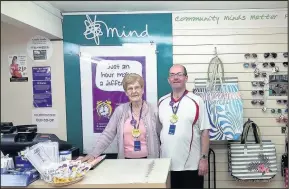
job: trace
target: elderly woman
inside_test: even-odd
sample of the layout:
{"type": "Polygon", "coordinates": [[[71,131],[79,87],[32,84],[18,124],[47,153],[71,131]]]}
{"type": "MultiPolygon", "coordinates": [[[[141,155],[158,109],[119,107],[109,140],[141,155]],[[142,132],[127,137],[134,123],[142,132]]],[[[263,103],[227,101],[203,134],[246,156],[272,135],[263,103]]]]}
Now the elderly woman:
{"type": "Polygon", "coordinates": [[[118,159],[155,158],[159,158],[159,147],[160,143],[159,136],[161,128],[158,117],[156,107],[154,107],[149,103],[142,99],[144,91],[144,80],[139,74],[127,74],[124,78],[122,84],[123,84],[123,88],[130,102],[119,105],[115,110],[105,129],[95,144],[94,150],[81,160],[91,162],[105,151],[112,142],[116,135],[117,138],[118,150],[118,159]]]}

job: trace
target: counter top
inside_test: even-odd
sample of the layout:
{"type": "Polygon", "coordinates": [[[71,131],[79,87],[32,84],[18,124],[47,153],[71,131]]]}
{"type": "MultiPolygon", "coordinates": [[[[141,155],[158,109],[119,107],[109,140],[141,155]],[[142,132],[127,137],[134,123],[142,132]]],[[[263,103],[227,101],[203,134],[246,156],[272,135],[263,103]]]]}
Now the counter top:
{"type": "MultiPolygon", "coordinates": [[[[93,170],[89,171],[83,180],[79,182],[72,185],[66,186],[69,188],[170,188],[170,167],[171,163],[170,159],[106,159],[101,163],[93,170]]],[[[27,187],[32,188],[50,188],[54,186],[49,185],[42,180],[37,180],[27,187]]]]}

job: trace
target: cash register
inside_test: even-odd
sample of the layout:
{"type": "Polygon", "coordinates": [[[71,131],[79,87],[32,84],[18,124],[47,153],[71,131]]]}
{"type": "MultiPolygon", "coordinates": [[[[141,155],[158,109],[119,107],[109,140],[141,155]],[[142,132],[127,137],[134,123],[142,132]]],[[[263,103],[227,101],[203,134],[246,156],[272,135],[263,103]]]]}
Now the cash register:
{"type": "Polygon", "coordinates": [[[1,122],[1,141],[0,150],[2,151],[4,155],[9,153],[10,157],[14,156],[17,156],[19,152],[23,150],[27,147],[33,146],[34,145],[40,142],[50,141],[54,142],[58,142],[59,146],[59,151],[69,150],[72,151],[72,156],[74,157],[78,157],[79,155],[79,149],[74,147],[70,144],[65,141],[59,139],[55,134],[43,133],[37,133],[37,125],[13,125],[13,123],[9,122],[1,122]]]}

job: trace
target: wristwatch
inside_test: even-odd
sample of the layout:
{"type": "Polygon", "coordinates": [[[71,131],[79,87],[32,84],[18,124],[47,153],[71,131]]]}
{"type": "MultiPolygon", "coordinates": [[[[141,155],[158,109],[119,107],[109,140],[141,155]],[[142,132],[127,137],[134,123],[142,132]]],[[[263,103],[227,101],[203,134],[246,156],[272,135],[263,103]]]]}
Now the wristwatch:
{"type": "Polygon", "coordinates": [[[204,154],[202,154],[201,157],[201,159],[208,159],[208,156],[204,154]]]}

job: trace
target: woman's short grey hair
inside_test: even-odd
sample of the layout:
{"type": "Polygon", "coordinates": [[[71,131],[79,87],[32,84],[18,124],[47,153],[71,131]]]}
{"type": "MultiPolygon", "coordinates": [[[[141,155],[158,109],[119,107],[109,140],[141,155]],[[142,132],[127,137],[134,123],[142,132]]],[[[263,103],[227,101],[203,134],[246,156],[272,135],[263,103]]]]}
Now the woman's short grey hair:
{"type": "Polygon", "coordinates": [[[144,85],[144,79],[139,75],[135,73],[131,73],[126,75],[125,76],[123,79],[122,83],[124,91],[128,91],[127,90],[128,85],[133,84],[136,82],[138,82],[143,89],[144,85]]]}

